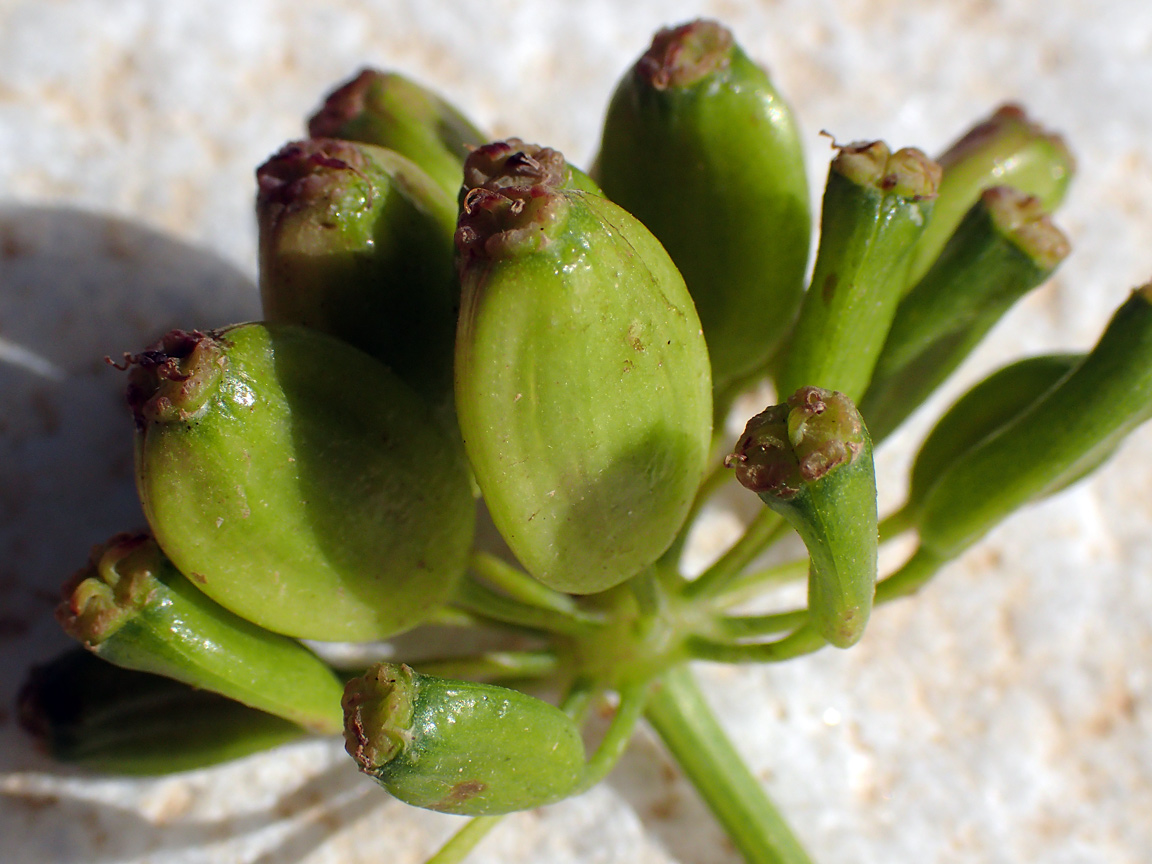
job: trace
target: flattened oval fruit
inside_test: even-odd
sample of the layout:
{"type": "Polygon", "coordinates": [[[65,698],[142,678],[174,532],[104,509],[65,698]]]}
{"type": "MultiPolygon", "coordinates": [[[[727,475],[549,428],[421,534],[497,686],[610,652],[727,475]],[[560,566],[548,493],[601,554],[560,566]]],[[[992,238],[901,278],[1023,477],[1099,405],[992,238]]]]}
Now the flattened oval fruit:
{"type": "MultiPolygon", "coordinates": [[[[465,194],[457,234],[462,280],[462,308],[456,343],[456,404],[468,456],[494,522],[524,567],[543,583],[570,593],[594,593],[611,587],[640,572],[668,548],[687,513],[705,467],[711,435],[711,387],[708,356],[698,318],[683,281],[660,244],[636,219],[604,198],[565,186],[565,162],[555,151],[530,146],[490,169],[490,179],[465,194]]],[[[489,158],[482,148],[470,157],[469,164],[489,158]]]]}
{"type": "Polygon", "coordinates": [[[382,364],[334,338],[296,326],[247,324],[209,334],[174,331],[133,360],[128,396],[137,420],[136,453],[137,485],[145,513],[159,544],[175,565],[208,595],[239,616],[279,633],[321,640],[365,640],[385,637],[419,624],[450,596],[464,571],[473,531],[474,507],[463,453],[433,419],[423,401],[382,364]]]}

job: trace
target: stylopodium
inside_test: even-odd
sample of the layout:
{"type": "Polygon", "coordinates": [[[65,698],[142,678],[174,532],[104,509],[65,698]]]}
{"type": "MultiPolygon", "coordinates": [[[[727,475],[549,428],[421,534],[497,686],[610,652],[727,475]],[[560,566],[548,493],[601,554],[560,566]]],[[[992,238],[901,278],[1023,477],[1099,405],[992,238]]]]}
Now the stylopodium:
{"type": "MultiPolygon", "coordinates": [[[[1075,167],[1065,144],[1007,105],[937,158],[875,140],[834,145],[813,272],[805,278],[812,219],[798,123],[769,80],[718,22],[694,21],[660,32],[612,96],[596,162],[586,174],[549,146],[486,138],[458,109],[403,76],[366,70],[333,93],[309,124],[310,138],[288,144],[257,172],[263,320],[214,330],[174,330],[126,360],[139,492],[151,533],[113,537],[69,583],[59,620],[96,656],[70,654],[32,677],[21,702],[22,721],[56,757],[126,774],[183,770],[285,742],[303,728],[331,734],[344,718],[348,753],[393,795],[418,806],[482,818],[552,803],[590,788],[616,764],[641,717],[647,717],[748,861],[800,863],[809,858],[700,697],[689,662],[772,663],[863,638],[873,607],[913,592],[1012,511],[1085,477],[1152,413],[1152,284],[1133,291],[1092,351],[1023,359],[992,374],[942,417],[915,460],[906,507],[879,520],[872,450],[926,399],[1019,296],[1046,280],[1069,249],[1051,219],[1075,167]],[[499,636],[500,648],[442,646],[438,655],[338,673],[299,640],[370,642],[432,624],[499,636]],[[683,576],[680,558],[697,516],[733,475],[766,503],[740,539],[695,579],[683,576]],[[767,376],[780,398],[751,419],[732,452],[721,425],[735,396],[767,376]],[[739,610],[784,579],[808,579],[807,604],[764,615],[739,610]],[[920,549],[892,574],[877,570],[880,539],[915,529],[920,549]],[[808,555],[770,567],[757,564],[767,547],[795,531],[808,555]],[[605,702],[615,705],[606,732],[586,743],[587,719],[605,702]],[[474,538],[478,506],[486,508],[505,547],[474,538]]],[[[459,860],[496,821],[486,818],[464,826],[432,860],[459,860]]]]}

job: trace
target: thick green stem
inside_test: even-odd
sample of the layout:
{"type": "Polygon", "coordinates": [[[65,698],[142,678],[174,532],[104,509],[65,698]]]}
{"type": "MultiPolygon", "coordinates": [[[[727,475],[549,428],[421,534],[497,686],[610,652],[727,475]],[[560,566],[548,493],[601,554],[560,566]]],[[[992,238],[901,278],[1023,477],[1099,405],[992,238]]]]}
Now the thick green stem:
{"type": "Polygon", "coordinates": [[[711,711],[687,666],[678,666],[666,673],[648,703],[646,717],[749,864],[810,864],[810,859],[760,783],[750,771],[711,711]]]}

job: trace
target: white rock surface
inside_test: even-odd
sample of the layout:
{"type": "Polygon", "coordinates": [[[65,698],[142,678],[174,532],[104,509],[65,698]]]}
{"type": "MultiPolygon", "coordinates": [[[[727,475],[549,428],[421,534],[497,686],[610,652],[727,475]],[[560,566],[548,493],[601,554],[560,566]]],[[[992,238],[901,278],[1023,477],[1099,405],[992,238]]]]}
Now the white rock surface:
{"type": "MultiPolygon", "coordinates": [[[[936,152],[1004,100],[1019,100],[1046,124],[1067,134],[1081,169],[1060,219],[1076,250],[1054,280],[1018,306],[948,388],[949,396],[1003,360],[1027,352],[1088,346],[1129,289],[1152,275],[1152,6],[1142,0],[1090,0],[924,3],[919,0],[632,0],[628,3],[414,0],[159,3],[146,0],[0,0],[0,736],[0,860],[7,862],[241,862],[319,864],[421,861],[457,822],[392,802],[356,774],[335,742],[312,742],[218,769],[154,781],[111,781],[60,769],[30,749],[10,707],[24,670],[67,645],[51,618],[54,593],[93,543],[141,522],[130,481],[130,421],[119,405],[120,378],[100,358],[141,347],[170,326],[205,327],[256,315],[252,169],[301,128],[327,89],[367,63],[398,69],[442,91],[498,136],[513,134],[557,146],[578,163],[593,156],[601,113],[616,79],[661,25],[703,15],[722,18],[789,95],[806,130],[814,188],[820,189],[830,152],[823,128],[842,140],[875,137],[936,152]]],[[[861,646],[759,670],[701,666],[706,689],[735,738],[817,860],[845,864],[1006,864],[1016,862],[1144,864],[1152,857],[1152,432],[1145,427],[1095,479],[1013,518],[917,597],[880,611],[861,646]]],[[[582,798],[508,819],[474,854],[479,862],[733,862],[737,856],[655,744],[641,739],[609,782],[582,798]]],[[[897,505],[910,450],[947,399],[938,398],[883,452],[883,505],[897,505]]]]}

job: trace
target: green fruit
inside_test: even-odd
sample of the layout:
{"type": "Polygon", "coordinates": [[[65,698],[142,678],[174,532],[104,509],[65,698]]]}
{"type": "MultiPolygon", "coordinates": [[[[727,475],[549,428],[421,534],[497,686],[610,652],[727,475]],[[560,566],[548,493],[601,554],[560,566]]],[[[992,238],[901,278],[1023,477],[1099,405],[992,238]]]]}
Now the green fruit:
{"type": "Polygon", "coordinates": [[[713,382],[717,395],[765,367],[791,325],[803,294],[811,234],[809,191],[798,130],[790,109],[773,86],[767,74],[746,56],[726,28],[714,21],[700,20],[658,32],[651,46],[619,83],[608,108],[595,173],[607,196],[639,219],[663,244],[684,277],[700,317],[711,357],[713,382]]]}
{"type": "Polygon", "coordinates": [[[455,198],[442,190],[417,166],[397,153],[370,145],[321,138],[288,144],[258,169],[257,213],[259,230],[260,288],[265,320],[309,326],[343,339],[384,363],[437,409],[452,403],[452,356],[459,292],[454,265],[455,198]]]}
{"type": "Polygon", "coordinates": [[[805,386],[783,404],[771,406],[751,419],[726,464],[735,469],[737,480],[788,521],[803,540],[810,556],[808,599],[810,621],[827,642],[845,649],[860,640],[870,615],[877,576],[877,495],[870,437],[855,406],[843,394],[805,386]]]}
{"type": "Polygon", "coordinates": [[[303,737],[306,731],[296,724],[213,693],[164,677],[115,666],[78,647],[32,669],[17,699],[21,725],[53,759],[116,775],[152,776],[199,769],[266,750],[303,737]]]}
{"type": "Polygon", "coordinates": [[[345,343],[315,331],[287,325],[245,324],[208,334],[173,331],[150,350],[134,357],[128,396],[136,417],[136,474],[139,494],[156,539],[174,564],[204,592],[237,615],[277,633],[322,640],[366,640],[386,637],[424,621],[452,594],[465,569],[474,523],[474,504],[462,451],[432,418],[429,408],[387,368],[345,343]]]}
{"type": "Polygon", "coordinates": [[[928,221],[940,174],[939,166],[913,147],[893,152],[882,140],[842,146],[831,164],[823,199],[820,240],[813,274],[776,381],[778,393],[791,393],[807,385],[843,393],[854,402],[864,395],[901,296],[910,252],[928,221]]]}
{"type": "Polygon", "coordinates": [[[487,147],[474,152],[468,163],[492,162],[490,178],[465,196],[457,233],[462,281],[462,305],[456,345],[456,407],[468,455],[494,523],[528,572],[551,587],[576,594],[603,591],[640,572],[668,548],[686,516],[703,473],[710,445],[711,391],[707,350],[690,296],[667,254],[641,223],[604,198],[567,187],[567,166],[560,154],[542,147],[493,159],[487,147]]]}
{"type": "Polygon", "coordinates": [[[77,573],[69,583],[56,615],[65,630],[101,658],[120,667],[158,674],[235,699],[243,704],[284,718],[311,730],[328,734],[338,731],[341,681],[323,661],[297,641],[263,629],[225,610],[191,585],[166,558],[150,535],[120,534],[94,550],[88,566],[77,573]]]}
{"type": "Polygon", "coordinates": [[[1067,239],[1048,217],[1039,200],[1008,187],[997,186],[984,190],[922,280],[900,301],[860,407],[875,442],[885,439],[952,373],[1016,301],[1046,280],[1070,251],[1067,239]]]}
{"type": "Polygon", "coordinates": [[[344,700],[346,748],[362,770],[373,777],[394,796],[414,806],[461,815],[493,815],[532,808],[559,801],[577,789],[584,774],[584,746],[577,726],[566,714],[550,704],[517,691],[486,684],[450,680],[418,674],[406,665],[382,663],[347,684],[344,700]]]}
{"type": "Polygon", "coordinates": [[[366,69],[330,94],[322,107],[308,122],[309,135],[314,138],[338,138],[378,145],[395,151],[416,163],[450,196],[454,197],[461,186],[462,165],[471,149],[482,144],[487,138],[460,111],[434,93],[398,74],[366,69]]]}

